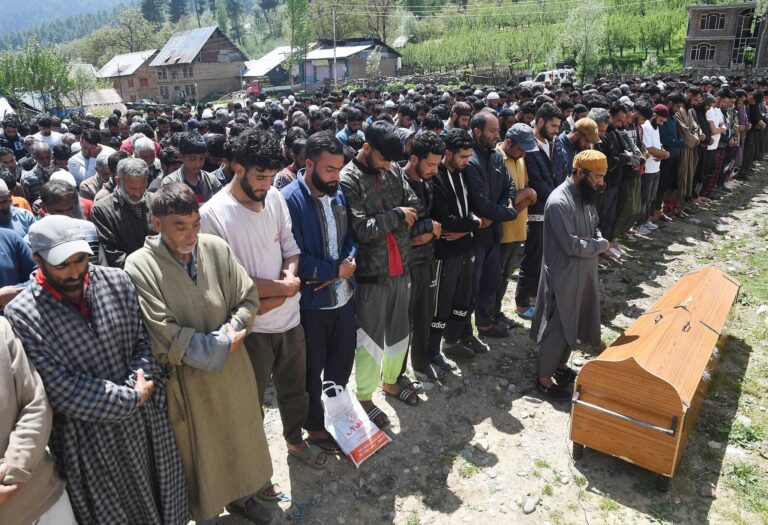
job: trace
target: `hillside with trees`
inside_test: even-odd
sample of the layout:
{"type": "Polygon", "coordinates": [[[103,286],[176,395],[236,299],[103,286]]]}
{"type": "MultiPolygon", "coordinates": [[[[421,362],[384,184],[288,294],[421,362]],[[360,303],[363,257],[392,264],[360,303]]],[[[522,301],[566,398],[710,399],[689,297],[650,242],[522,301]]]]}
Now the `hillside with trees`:
{"type": "MultiPolygon", "coordinates": [[[[22,33],[30,29],[37,29],[38,34],[42,34],[43,28],[52,28],[65,29],[70,26],[79,25],[74,21],[93,23],[94,17],[101,13],[111,13],[116,6],[130,4],[134,0],[37,0],[33,2],[26,2],[11,0],[3,0],[0,10],[3,15],[0,19],[0,42],[10,33],[22,33]],[[81,15],[91,15],[90,19],[82,18],[81,15]]],[[[67,38],[63,37],[52,41],[61,42],[76,38],[71,36],[67,38]]],[[[50,35],[55,37],[55,32],[51,30],[50,35]]],[[[78,37],[88,33],[81,32],[78,37]]],[[[76,32],[69,32],[70,36],[76,32]]],[[[91,25],[91,30],[95,28],[91,25]]]]}
{"type": "MultiPolygon", "coordinates": [[[[686,0],[344,0],[161,0],[136,0],[134,5],[109,14],[106,23],[97,24],[84,36],[66,43],[62,48],[69,57],[100,67],[115,54],[162,46],[173,31],[216,24],[230,36],[248,56],[256,58],[279,45],[292,44],[297,51],[295,59],[299,59],[309,42],[319,39],[332,39],[335,31],[337,39],[353,37],[375,37],[391,45],[398,37],[407,39],[407,44],[400,49],[406,71],[415,73],[458,72],[474,75],[477,80],[514,76],[525,70],[551,68],[564,61],[573,65],[582,73],[648,73],[680,69],[687,23],[686,0]]],[[[41,42],[62,42],[55,35],[78,33],[59,30],[38,33],[41,42]]],[[[70,26],[81,27],[83,22],[72,21],[70,26]]]]}

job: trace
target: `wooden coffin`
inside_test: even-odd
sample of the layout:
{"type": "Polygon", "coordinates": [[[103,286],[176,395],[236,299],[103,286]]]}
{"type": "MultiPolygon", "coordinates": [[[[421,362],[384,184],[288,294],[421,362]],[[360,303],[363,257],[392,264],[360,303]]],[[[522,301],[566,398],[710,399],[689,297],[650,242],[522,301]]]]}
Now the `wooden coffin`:
{"type": "Polygon", "coordinates": [[[615,456],[661,475],[660,488],[664,489],[675,471],[718,362],[718,348],[724,342],[723,329],[738,294],[739,284],[718,268],[710,266],[684,276],[669,290],[621,336],[597,358],[583,367],[576,381],[572,407],[571,438],[574,444],[574,456],[577,460],[585,447],[615,456]]]}

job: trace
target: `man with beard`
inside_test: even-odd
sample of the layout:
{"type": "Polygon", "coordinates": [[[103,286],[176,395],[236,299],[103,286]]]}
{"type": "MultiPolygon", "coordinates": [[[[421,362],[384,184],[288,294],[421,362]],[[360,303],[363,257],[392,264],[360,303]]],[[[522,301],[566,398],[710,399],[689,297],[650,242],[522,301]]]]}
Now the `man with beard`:
{"type": "MultiPolygon", "coordinates": [[[[432,364],[428,348],[429,331],[434,308],[436,282],[434,251],[435,240],[440,238],[442,231],[441,224],[432,217],[433,197],[432,179],[437,172],[445,150],[445,146],[436,133],[426,131],[416,135],[411,146],[411,153],[403,170],[405,179],[418,198],[417,211],[417,219],[410,231],[411,257],[409,266],[411,285],[409,305],[411,362],[414,371],[431,379],[440,379],[447,373],[441,368],[432,364]]],[[[403,362],[399,383],[413,389],[413,384],[405,375],[407,364],[407,357],[403,362]]]]}
{"type": "Polygon", "coordinates": [[[39,128],[39,132],[33,135],[38,142],[44,142],[51,148],[62,143],[62,135],[59,133],[51,130],[53,124],[50,116],[44,114],[37,118],[37,124],[39,128]]]}
{"type": "Polygon", "coordinates": [[[5,315],[22,342],[29,359],[39,373],[54,414],[50,445],[57,471],[66,477],[68,492],[78,523],[104,523],[187,524],[189,517],[186,490],[181,463],[167,417],[163,370],[153,356],[143,327],[135,290],[127,274],[117,269],[89,265],[88,256],[91,251],[76,222],[65,216],[49,216],[40,220],[30,230],[29,243],[39,268],[33,275],[32,283],[5,308],[5,315]]]}
{"type": "Polygon", "coordinates": [[[571,386],[578,373],[566,365],[577,340],[597,348],[600,344],[600,295],[598,273],[598,255],[608,250],[608,241],[603,238],[598,227],[599,219],[595,203],[598,195],[605,187],[604,179],[608,169],[607,157],[597,150],[584,150],[574,157],[572,175],[549,195],[544,212],[542,272],[530,334],[539,346],[536,388],[550,401],[567,401],[571,396],[571,386]]]}
{"type": "Polygon", "coordinates": [[[187,132],[182,134],[179,140],[178,151],[183,163],[181,168],[175,172],[164,176],[161,183],[163,185],[173,182],[184,182],[194,191],[199,203],[204,203],[211,199],[223,186],[216,177],[202,169],[206,161],[207,151],[205,140],[196,133],[192,132],[187,132]]]}
{"type": "MultiPolygon", "coordinates": [[[[236,137],[232,144],[232,166],[236,174],[232,181],[201,208],[201,232],[217,235],[227,241],[235,256],[255,282],[258,290],[260,306],[251,331],[246,337],[244,343],[256,375],[259,400],[263,400],[270,376],[274,384],[288,453],[314,468],[324,468],[328,458],[319,447],[305,442],[302,433],[308,411],[308,395],[306,391],[307,358],[304,332],[300,320],[300,280],[298,275],[301,251],[292,232],[291,217],[284,198],[271,184],[281,160],[280,148],[276,136],[268,130],[250,130],[236,137]]],[[[266,489],[273,498],[278,493],[275,486],[266,489]]]]}
{"type": "Polygon", "coordinates": [[[702,102],[701,90],[696,86],[690,86],[686,89],[684,105],[674,115],[681,137],[685,142],[685,147],[681,149],[678,170],[678,175],[680,183],[680,197],[687,207],[693,192],[693,182],[696,170],[698,145],[701,139],[701,132],[694,114],[694,109],[702,102]]]}
{"type": "Polygon", "coordinates": [[[389,424],[387,416],[373,404],[372,397],[381,380],[383,392],[412,407],[418,403],[416,392],[397,383],[408,346],[410,327],[408,312],[410,278],[407,272],[410,253],[410,229],[417,218],[416,212],[417,198],[408,184],[399,173],[394,171],[392,162],[402,158],[403,148],[394,125],[385,121],[376,121],[365,130],[366,141],[356,157],[342,169],[341,182],[346,198],[351,227],[358,241],[356,277],[358,285],[355,296],[358,331],[355,361],[357,397],[373,422],[381,428],[389,424]]]}
{"type": "Polygon", "coordinates": [[[8,148],[12,151],[15,157],[16,161],[20,161],[27,153],[25,146],[23,137],[19,136],[18,129],[21,124],[18,118],[14,115],[6,115],[2,122],[3,131],[0,135],[0,147],[8,148]]]}
{"type": "Polygon", "coordinates": [[[32,148],[32,158],[35,160],[35,164],[31,170],[23,173],[20,179],[20,183],[26,199],[33,206],[33,210],[36,211],[36,202],[40,196],[40,190],[42,186],[48,179],[51,173],[52,155],[51,147],[43,142],[36,142],[32,148]]]}
{"type": "Polygon", "coordinates": [[[300,170],[295,181],[284,187],[281,191],[290,212],[293,235],[301,251],[298,268],[298,276],[303,282],[300,301],[301,321],[305,333],[307,365],[307,390],[309,397],[309,408],[304,428],[308,431],[309,440],[327,452],[339,453],[339,446],[324,428],[324,414],[321,398],[324,381],[331,381],[341,386],[346,386],[353,368],[356,343],[355,313],[353,300],[356,244],[348,221],[345,196],[339,190],[340,172],[344,165],[343,146],[330,131],[313,134],[306,142],[306,168],[300,170]]]}
{"type": "Polygon", "coordinates": [[[147,237],[144,247],[127,257],[126,268],[139,294],[139,304],[155,357],[170,370],[167,387],[175,402],[168,404],[168,412],[184,468],[192,514],[198,525],[213,525],[224,506],[232,513],[238,514],[255,523],[268,523],[271,514],[253,495],[268,481],[272,470],[261,414],[252,408],[260,403],[251,362],[241,345],[258,309],[258,293],[252,280],[222,238],[200,234],[199,205],[192,191],[181,182],[162,186],[154,195],[150,205],[153,227],[160,235],[147,237]]]}
{"type": "Polygon", "coordinates": [[[465,130],[458,129],[450,131],[445,140],[446,148],[443,159],[434,178],[432,216],[443,228],[441,238],[436,241],[435,250],[437,283],[436,302],[428,340],[429,363],[433,368],[448,372],[456,368],[441,355],[441,342],[445,339],[442,347],[446,354],[456,357],[473,358],[476,352],[461,343],[460,335],[464,327],[472,297],[474,259],[473,238],[480,228],[481,220],[470,211],[464,172],[473,153],[473,137],[465,130]]]}
{"type": "MultiPolygon", "coordinates": [[[[491,320],[501,277],[500,244],[503,223],[513,220],[518,216],[514,206],[516,190],[502,157],[495,149],[499,139],[499,120],[489,111],[481,111],[472,118],[470,129],[473,136],[473,154],[466,169],[470,210],[481,218],[481,227],[475,238],[475,262],[473,288],[474,301],[470,308],[475,314],[475,324],[479,337],[502,338],[509,336],[509,326],[505,323],[494,324],[491,320]]],[[[477,354],[488,352],[490,348],[473,336],[471,324],[467,318],[461,338],[465,345],[477,354]]]]}
{"type": "Polygon", "coordinates": [[[645,172],[642,177],[641,184],[641,215],[638,222],[637,232],[641,234],[646,235],[659,228],[650,220],[654,210],[654,203],[659,184],[661,162],[669,157],[670,153],[664,149],[661,143],[659,129],[669,119],[669,109],[661,103],[653,107],[651,117],[642,125],[643,141],[649,156],[645,164],[645,172]]]}
{"type": "Polygon", "coordinates": [[[128,158],[118,161],[115,180],[117,189],[111,194],[95,203],[91,212],[91,219],[97,227],[102,246],[109,266],[123,268],[127,256],[143,246],[146,237],[150,232],[148,220],[148,207],[145,196],[147,186],[148,172],[147,165],[143,160],[135,158],[128,158]]]}
{"type": "Polygon", "coordinates": [[[578,152],[588,149],[591,149],[593,144],[599,144],[601,141],[599,134],[597,122],[589,118],[583,118],[572,124],[571,130],[561,132],[554,141],[554,156],[557,161],[554,167],[555,175],[558,180],[564,180],[570,175],[573,159],[578,152]]]}
{"type": "Polygon", "coordinates": [[[529,185],[536,192],[537,202],[528,208],[528,229],[515,297],[517,315],[529,321],[533,318],[534,309],[532,303],[535,299],[541,268],[543,221],[544,206],[549,195],[565,179],[558,179],[555,174],[554,165],[556,159],[553,140],[559,130],[562,114],[554,104],[544,103],[536,113],[536,123],[534,133],[538,150],[526,155],[524,158],[529,178],[529,185]]]}
{"type": "Polygon", "coordinates": [[[77,221],[80,228],[93,253],[89,258],[90,264],[98,264],[107,265],[105,254],[101,247],[98,231],[93,223],[85,219],[82,207],[81,199],[78,195],[76,187],[69,182],[62,179],[56,180],[53,175],[50,181],[43,186],[41,193],[41,212],[45,215],[65,215],[77,221]]]}
{"type": "Polygon", "coordinates": [[[457,102],[452,106],[449,119],[445,124],[441,137],[444,141],[449,132],[453,129],[464,129],[468,131],[472,112],[472,107],[469,103],[461,101],[462,102],[457,102]]]}

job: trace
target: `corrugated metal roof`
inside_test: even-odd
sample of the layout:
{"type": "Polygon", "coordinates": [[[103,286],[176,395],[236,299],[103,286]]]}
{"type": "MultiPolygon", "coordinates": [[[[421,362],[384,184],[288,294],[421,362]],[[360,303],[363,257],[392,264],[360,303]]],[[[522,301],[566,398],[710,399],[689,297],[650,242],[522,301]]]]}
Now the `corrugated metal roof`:
{"type": "Polygon", "coordinates": [[[291,46],[279,46],[268,53],[259,59],[255,60],[246,61],[245,66],[246,70],[242,77],[259,77],[264,76],[270,71],[281,64],[288,56],[291,50],[291,46]]]}
{"type": "MultiPolygon", "coordinates": [[[[125,106],[122,102],[122,99],[118,92],[112,88],[97,89],[88,90],[83,93],[82,107],[87,112],[98,108],[105,109],[121,109],[124,113],[126,110],[125,106]]],[[[70,97],[62,97],[64,103],[70,106],[74,106],[78,103],[70,97]]]]}
{"type": "MultiPolygon", "coordinates": [[[[371,43],[366,45],[350,46],[336,47],[336,58],[345,58],[370,48],[374,46],[371,43]]],[[[309,52],[306,57],[307,60],[320,60],[333,59],[334,54],[334,50],[331,46],[330,48],[323,48],[314,50],[309,52]]]]}
{"type": "Polygon", "coordinates": [[[209,27],[187,30],[175,33],[171,37],[155,58],[150,64],[150,66],[162,66],[166,65],[191,63],[205,44],[217,29],[217,25],[209,27]]]}
{"type": "Polygon", "coordinates": [[[100,78],[109,78],[126,76],[131,75],[149,59],[156,50],[155,49],[116,55],[95,74],[100,78]]]}

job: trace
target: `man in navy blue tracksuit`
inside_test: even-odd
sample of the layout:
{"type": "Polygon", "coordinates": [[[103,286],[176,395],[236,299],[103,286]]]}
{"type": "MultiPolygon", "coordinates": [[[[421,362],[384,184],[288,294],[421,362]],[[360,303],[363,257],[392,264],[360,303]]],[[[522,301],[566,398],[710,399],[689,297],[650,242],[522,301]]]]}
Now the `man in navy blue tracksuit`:
{"type": "Polygon", "coordinates": [[[338,452],[338,446],[325,430],[321,396],[323,379],[345,387],[352,371],[356,346],[355,310],[353,300],[356,244],[348,221],[346,203],[339,184],[341,170],[344,164],[343,146],[331,133],[325,132],[312,135],[306,143],[306,168],[297,172],[297,179],[281,190],[291,215],[293,236],[301,250],[298,275],[302,282],[300,307],[301,319],[306,339],[307,371],[306,385],[309,396],[308,416],[304,426],[308,432],[310,441],[328,452],[338,452]]]}

